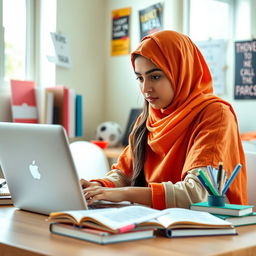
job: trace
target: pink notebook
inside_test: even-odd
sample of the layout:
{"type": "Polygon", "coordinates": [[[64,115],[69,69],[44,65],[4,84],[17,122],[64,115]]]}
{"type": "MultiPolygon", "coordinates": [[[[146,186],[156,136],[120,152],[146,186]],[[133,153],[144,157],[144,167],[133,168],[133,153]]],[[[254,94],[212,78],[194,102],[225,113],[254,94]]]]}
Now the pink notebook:
{"type": "Polygon", "coordinates": [[[33,81],[12,80],[10,81],[11,87],[11,100],[12,114],[13,122],[32,123],[38,123],[38,116],[36,100],[35,93],[35,82],[33,81]]]}

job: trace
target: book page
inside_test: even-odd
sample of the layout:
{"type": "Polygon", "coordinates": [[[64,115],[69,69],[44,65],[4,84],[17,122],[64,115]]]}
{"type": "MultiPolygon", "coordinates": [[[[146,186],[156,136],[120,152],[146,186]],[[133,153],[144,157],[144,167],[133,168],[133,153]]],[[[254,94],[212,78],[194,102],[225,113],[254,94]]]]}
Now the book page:
{"type": "MultiPolygon", "coordinates": [[[[106,226],[114,230],[127,226],[127,225],[136,224],[153,219],[154,219],[164,213],[158,210],[142,206],[128,206],[121,208],[108,208],[96,210],[69,211],[63,212],[72,216],[77,220],[81,219],[86,220],[92,221],[90,220],[95,220],[95,222],[104,224],[106,226]]],[[[60,216],[61,217],[65,216],[62,213],[60,216]]]]}
{"type": "Polygon", "coordinates": [[[169,208],[171,209],[162,210],[165,214],[157,218],[157,221],[165,227],[167,227],[171,228],[176,226],[174,225],[178,225],[180,224],[184,225],[185,223],[188,227],[191,226],[196,225],[198,226],[199,224],[203,226],[224,227],[231,227],[232,225],[228,222],[218,218],[206,212],[193,211],[193,210],[178,208],[169,208]]]}

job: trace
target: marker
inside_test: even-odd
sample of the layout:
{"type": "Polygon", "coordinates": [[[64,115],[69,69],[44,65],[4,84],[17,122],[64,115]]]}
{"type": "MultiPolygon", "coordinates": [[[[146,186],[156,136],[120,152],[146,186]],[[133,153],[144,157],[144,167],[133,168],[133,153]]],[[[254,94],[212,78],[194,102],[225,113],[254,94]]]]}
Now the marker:
{"type": "Polygon", "coordinates": [[[237,164],[230,177],[224,187],[223,192],[222,190],[222,195],[224,195],[231,184],[239,171],[240,170],[242,166],[241,164],[237,164]]]}
{"type": "Polygon", "coordinates": [[[197,175],[197,177],[203,186],[207,191],[209,195],[213,195],[213,194],[209,188],[205,183],[202,177],[200,176],[202,175],[197,175]]]}
{"type": "Polygon", "coordinates": [[[221,177],[222,177],[223,167],[223,162],[220,162],[219,165],[217,176],[217,177],[218,191],[220,189],[221,177]]]}
{"type": "Polygon", "coordinates": [[[204,181],[211,191],[213,195],[218,196],[219,196],[219,195],[211,183],[207,178],[202,170],[200,168],[199,173],[200,175],[204,181]]]}

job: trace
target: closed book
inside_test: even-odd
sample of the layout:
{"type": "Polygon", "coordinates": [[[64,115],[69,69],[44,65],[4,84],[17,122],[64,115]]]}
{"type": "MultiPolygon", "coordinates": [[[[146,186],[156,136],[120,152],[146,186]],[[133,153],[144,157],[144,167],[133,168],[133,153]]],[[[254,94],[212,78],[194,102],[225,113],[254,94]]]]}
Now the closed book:
{"type": "Polygon", "coordinates": [[[129,241],[134,240],[153,238],[155,237],[154,233],[154,229],[144,230],[132,231],[124,233],[120,233],[114,234],[109,232],[93,229],[76,226],[71,224],[55,223],[51,223],[49,227],[51,233],[57,234],[88,241],[93,242],[100,244],[105,244],[121,242],[129,241]]]}
{"type": "Polygon", "coordinates": [[[216,207],[210,206],[209,207],[208,202],[201,202],[197,203],[191,204],[190,209],[193,210],[202,211],[211,213],[216,214],[228,215],[235,216],[242,216],[247,215],[253,212],[253,207],[255,206],[250,205],[246,205],[230,204],[226,204],[223,206],[214,206],[216,207]]]}
{"type": "Polygon", "coordinates": [[[53,111],[53,116],[54,124],[58,124],[62,125],[65,129],[67,133],[68,137],[69,135],[69,89],[64,86],[54,86],[56,87],[52,87],[46,88],[46,92],[50,92],[53,93],[54,97],[53,102],[54,102],[53,111]]]}
{"type": "Polygon", "coordinates": [[[69,96],[68,103],[68,120],[69,134],[69,138],[74,138],[75,136],[75,129],[76,107],[76,93],[74,89],[70,89],[69,87],[68,92],[68,98],[69,96]]]}
{"type": "Polygon", "coordinates": [[[34,81],[12,80],[10,81],[11,87],[11,102],[12,116],[13,122],[32,123],[38,123],[38,114],[36,98],[35,89],[35,83],[34,81]]]}
{"type": "Polygon", "coordinates": [[[82,110],[83,112],[82,105],[83,105],[82,102],[82,95],[78,94],[76,96],[76,124],[75,135],[78,136],[83,136],[83,125],[82,121],[83,119],[82,116],[83,118],[82,110]]]}
{"type": "Polygon", "coordinates": [[[10,195],[0,195],[0,205],[12,205],[13,203],[10,195]]]}
{"type": "Polygon", "coordinates": [[[256,212],[251,213],[253,214],[242,216],[231,216],[227,215],[213,214],[217,217],[220,218],[229,222],[234,226],[236,227],[239,226],[251,225],[256,224],[256,212]]]}
{"type": "Polygon", "coordinates": [[[44,123],[45,107],[45,88],[41,87],[36,87],[35,90],[36,101],[37,105],[38,121],[40,123],[44,123]]]}
{"type": "Polygon", "coordinates": [[[160,231],[163,235],[169,238],[180,237],[184,237],[203,236],[213,236],[232,235],[237,235],[237,232],[235,228],[226,228],[222,229],[218,228],[214,229],[215,228],[207,229],[189,229],[185,228],[187,229],[165,229],[160,231]]]}
{"type": "Polygon", "coordinates": [[[45,109],[44,113],[45,113],[44,119],[44,123],[47,124],[53,124],[54,122],[53,123],[54,117],[54,94],[53,92],[45,91],[45,109]]]}

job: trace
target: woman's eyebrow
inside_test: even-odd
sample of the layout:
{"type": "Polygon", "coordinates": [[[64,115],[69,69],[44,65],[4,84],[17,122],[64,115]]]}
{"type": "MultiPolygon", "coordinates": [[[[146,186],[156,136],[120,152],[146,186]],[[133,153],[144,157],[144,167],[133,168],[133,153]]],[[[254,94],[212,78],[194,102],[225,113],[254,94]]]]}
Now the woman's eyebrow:
{"type": "MultiPolygon", "coordinates": [[[[145,72],[145,74],[149,74],[156,71],[161,71],[162,73],[162,70],[158,68],[155,68],[151,69],[145,72]]],[[[136,76],[137,75],[141,75],[141,73],[135,71],[136,76]]]]}

